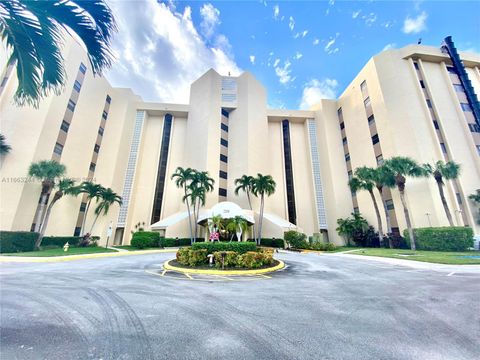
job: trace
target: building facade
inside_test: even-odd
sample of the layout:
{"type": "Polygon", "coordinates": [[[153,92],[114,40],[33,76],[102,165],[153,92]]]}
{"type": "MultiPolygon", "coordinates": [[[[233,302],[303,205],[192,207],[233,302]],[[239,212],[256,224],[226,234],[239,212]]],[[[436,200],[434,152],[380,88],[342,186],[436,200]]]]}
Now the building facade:
{"type": "MultiPolygon", "coordinates": [[[[456,224],[472,226],[476,234],[480,233],[475,206],[467,199],[480,185],[480,120],[477,113],[478,103],[473,93],[480,91],[480,57],[467,53],[458,55],[452,43],[440,48],[418,45],[384,51],[371,59],[338,99],[321,101],[308,111],[267,108],[266,90],[248,71],[237,77],[223,76],[211,69],[192,84],[189,104],[147,103],[128,89],[114,88],[103,78],[93,76],[84,50],[73,40],[64,46],[68,80],[63,93],[46,97],[37,108],[16,106],[12,100],[17,84],[14,68],[3,65],[0,69],[0,127],[13,150],[1,159],[1,176],[0,225],[2,230],[35,230],[41,184],[28,178],[28,167],[32,162],[53,159],[66,165],[67,176],[81,181],[90,179],[112,189],[123,197],[123,206],[113,206],[108,214],[99,218],[93,232],[105,242],[108,226],[112,224],[115,244],[128,244],[136,224],[142,223],[168,237],[189,237],[189,230],[182,190],[170,178],[177,167],[189,167],[208,172],[215,180],[214,191],[207,194],[205,211],[224,201],[234,202],[244,209],[250,209],[245,194],[234,195],[235,179],[243,175],[270,174],[278,184],[275,193],[266,199],[263,237],[282,237],[285,230],[297,229],[311,235],[319,233],[338,245],[344,241],[335,233],[337,218],[349,216],[352,211],[360,211],[373,226],[377,223],[369,193],[351,194],[347,182],[358,166],[375,167],[392,156],[409,156],[421,163],[453,160],[461,164],[462,173],[458,181],[446,183],[446,196],[456,224]]],[[[449,225],[434,181],[424,179],[407,179],[407,199],[414,227],[449,225]]],[[[54,208],[47,230],[48,235],[78,235],[83,219],[87,198],[64,197],[54,208]]],[[[393,189],[384,192],[395,231],[401,232],[406,226],[398,192],[393,189]]],[[[253,216],[258,220],[259,200],[253,197],[253,216]]],[[[93,221],[94,213],[90,210],[86,223],[86,229],[93,221]]],[[[4,51],[0,56],[0,64],[7,64],[4,51]]]]}

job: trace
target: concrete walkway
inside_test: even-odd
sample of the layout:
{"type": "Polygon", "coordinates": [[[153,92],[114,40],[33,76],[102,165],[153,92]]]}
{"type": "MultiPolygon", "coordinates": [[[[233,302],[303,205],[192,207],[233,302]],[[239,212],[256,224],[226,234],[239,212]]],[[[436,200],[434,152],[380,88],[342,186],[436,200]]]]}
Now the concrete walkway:
{"type": "Polygon", "coordinates": [[[373,261],[393,265],[403,266],[412,268],[417,269],[427,270],[438,271],[453,273],[473,273],[480,274],[480,265],[460,265],[442,264],[423,262],[412,260],[408,260],[393,258],[381,257],[362,255],[354,255],[350,253],[323,253],[324,255],[334,257],[339,257],[359,260],[362,261],[373,261]]]}

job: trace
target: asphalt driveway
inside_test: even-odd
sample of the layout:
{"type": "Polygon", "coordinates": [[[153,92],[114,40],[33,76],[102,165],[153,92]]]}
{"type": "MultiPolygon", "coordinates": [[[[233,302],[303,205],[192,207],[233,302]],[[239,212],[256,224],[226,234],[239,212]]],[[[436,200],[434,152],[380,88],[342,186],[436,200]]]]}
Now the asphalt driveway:
{"type": "Polygon", "coordinates": [[[256,359],[426,359],[471,360],[480,358],[480,275],[471,273],[453,274],[404,267],[352,258],[312,254],[278,254],[290,267],[269,277],[235,278],[187,277],[176,274],[163,274],[160,265],[174,254],[157,254],[85,260],[57,263],[0,263],[0,359],[24,359],[256,359]]]}

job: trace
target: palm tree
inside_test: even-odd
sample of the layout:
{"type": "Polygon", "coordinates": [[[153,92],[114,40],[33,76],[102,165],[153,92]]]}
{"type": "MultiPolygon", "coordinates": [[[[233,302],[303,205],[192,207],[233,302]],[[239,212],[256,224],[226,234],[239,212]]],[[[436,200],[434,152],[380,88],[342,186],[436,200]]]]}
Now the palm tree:
{"type": "Polygon", "coordinates": [[[385,161],[384,165],[392,174],[395,180],[396,185],[399,192],[403,208],[411,244],[411,248],[414,252],[416,250],[416,246],[414,234],[409,214],[409,210],[405,198],[405,193],[406,177],[418,177],[425,176],[425,172],[422,167],[418,165],[416,161],[407,157],[394,157],[385,161]]]}
{"type": "Polygon", "coordinates": [[[189,188],[189,191],[184,199],[186,202],[189,198],[192,205],[193,211],[194,231],[193,242],[195,242],[197,237],[198,223],[197,225],[200,207],[205,205],[206,199],[206,193],[205,188],[191,184],[189,188]]]}
{"type": "Polygon", "coordinates": [[[454,226],[453,219],[445,197],[444,190],[444,183],[443,179],[448,180],[454,180],[458,178],[460,174],[460,165],[451,160],[446,163],[442,161],[437,161],[433,166],[430,164],[424,164],[423,167],[427,174],[433,176],[437,184],[440,196],[447,218],[449,222],[450,226],[454,226]]]}
{"type": "Polygon", "coordinates": [[[375,213],[377,218],[379,242],[381,247],[383,243],[383,237],[384,235],[382,222],[379,209],[373,190],[375,186],[375,182],[373,181],[375,169],[370,168],[363,166],[365,167],[360,167],[355,170],[355,176],[349,181],[349,185],[352,192],[356,192],[359,190],[365,190],[369,193],[374,206],[375,213]]]}
{"type": "Polygon", "coordinates": [[[112,34],[117,30],[114,18],[106,2],[101,0],[88,1],[64,0],[42,1],[14,0],[1,0],[0,5],[0,35],[11,53],[8,64],[17,64],[16,69],[19,84],[15,94],[15,102],[20,105],[28,104],[38,106],[40,99],[51,90],[57,93],[62,89],[66,79],[62,51],[62,45],[65,33],[73,35],[81,41],[87,50],[92,69],[94,74],[100,74],[112,65],[113,55],[111,49],[112,34]]]}
{"type": "Polygon", "coordinates": [[[377,189],[380,194],[380,197],[382,201],[385,216],[386,220],[388,239],[389,247],[393,249],[392,237],[391,239],[392,230],[390,214],[386,200],[383,195],[383,190],[385,187],[392,188],[396,185],[394,176],[386,167],[382,166],[371,170],[373,170],[370,175],[371,175],[377,189]]]}
{"type": "Polygon", "coordinates": [[[54,195],[52,200],[48,206],[42,224],[39,235],[35,243],[35,248],[38,249],[40,248],[43,238],[45,234],[52,209],[55,204],[59,200],[65,195],[70,195],[77,196],[80,192],[80,188],[77,186],[75,186],[75,182],[73,180],[65,178],[58,181],[58,183],[54,185],[57,189],[54,195]]]}
{"type": "Polygon", "coordinates": [[[263,220],[264,206],[264,201],[265,195],[270,196],[275,192],[276,183],[270,175],[263,175],[258,173],[256,178],[254,178],[252,189],[252,193],[256,196],[260,196],[260,203],[259,222],[259,226],[257,240],[257,244],[258,246],[261,240],[263,220]]]}
{"type": "Polygon", "coordinates": [[[240,243],[241,239],[243,233],[247,230],[248,226],[248,224],[246,220],[241,216],[236,215],[232,220],[231,218],[231,223],[233,224],[235,229],[234,232],[236,233],[237,239],[240,243]]]}
{"type": "Polygon", "coordinates": [[[79,188],[81,193],[86,194],[87,201],[81,227],[80,234],[82,236],[84,235],[84,231],[87,217],[90,205],[92,200],[94,199],[98,200],[104,188],[102,185],[94,183],[90,181],[84,181],[79,188]]]}
{"type": "MultiPolygon", "coordinates": [[[[235,179],[235,183],[236,187],[234,192],[237,197],[240,191],[244,191],[246,194],[250,210],[253,210],[251,200],[251,196],[250,196],[252,192],[254,180],[254,177],[247,175],[242,175],[242,177],[235,179]]],[[[253,225],[252,229],[254,238],[256,239],[255,227],[253,225]]]]}
{"type": "Polygon", "coordinates": [[[209,225],[212,225],[213,227],[213,231],[211,232],[219,232],[224,228],[223,223],[223,218],[220,216],[222,215],[213,215],[209,220],[209,225]]]}
{"type": "Polygon", "coordinates": [[[214,179],[210,177],[208,171],[194,171],[192,176],[192,180],[189,187],[190,193],[191,202],[193,205],[193,209],[195,222],[194,225],[195,229],[194,236],[194,242],[197,238],[198,226],[198,219],[200,207],[205,205],[206,197],[206,193],[213,191],[214,187],[214,179]]]}
{"type": "Polygon", "coordinates": [[[66,170],[65,166],[54,160],[45,160],[35,163],[31,163],[28,174],[32,177],[41,180],[42,184],[41,197],[40,203],[35,221],[35,226],[34,231],[39,233],[44,215],[45,209],[48,203],[48,200],[58,178],[62,177],[66,170]]]}
{"type": "Polygon", "coordinates": [[[4,155],[10,152],[11,148],[11,146],[6,143],[6,139],[4,135],[2,134],[0,134],[0,155],[4,155]]]}
{"type": "Polygon", "coordinates": [[[183,200],[186,204],[187,208],[189,224],[191,243],[193,243],[193,230],[192,225],[191,212],[189,200],[189,196],[187,196],[187,191],[193,178],[194,170],[190,168],[185,169],[181,167],[177,167],[177,168],[170,178],[175,181],[175,183],[178,188],[183,188],[184,192],[183,200]]]}
{"type": "MultiPolygon", "coordinates": [[[[477,189],[475,194],[470,194],[468,198],[472,201],[477,204],[480,204],[480,189],[477,189]]],[[[477,221],[478,224],[480,224],[480,216],[477,221]]],[[[480,213],[480,206],[478,209],[479,215],[480,213]]]]}
{"type": "Polygon", "coordinates": [[[96,216],[89,232],[92,235],[95,224],[98,218],[101,214],[106,215],[112,205],[116,203],[120,206],[122,205],[122,197],[117,194],[110,188],[103,188],[99,196],[100,201],[95,210],[96,216]]]}

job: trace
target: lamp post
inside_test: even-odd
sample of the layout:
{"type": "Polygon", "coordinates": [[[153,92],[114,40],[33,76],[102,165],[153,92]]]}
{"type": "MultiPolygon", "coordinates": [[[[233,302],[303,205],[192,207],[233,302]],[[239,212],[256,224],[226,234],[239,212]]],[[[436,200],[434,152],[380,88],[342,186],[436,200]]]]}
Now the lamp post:
{"type": "Polygon", "coordinates": [[[429,227],[433,227],[432,226],[430,218],[430,215],[432,215],[428,212],[425,213],[425,214],[427,217],[429,225],[429,227]]]}

